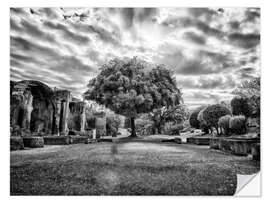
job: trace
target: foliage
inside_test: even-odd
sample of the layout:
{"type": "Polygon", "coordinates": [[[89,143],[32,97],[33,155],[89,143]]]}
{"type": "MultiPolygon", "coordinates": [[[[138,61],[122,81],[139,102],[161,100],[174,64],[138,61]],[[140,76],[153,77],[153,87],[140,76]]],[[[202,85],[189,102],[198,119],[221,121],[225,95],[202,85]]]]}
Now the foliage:
{"type": "Polygon", "coordinates": [[[199,113],[197,117],[197,119],[199,122],[200,129],[205,133],[209,133],[209,130],[211,130],[211,126],[204,120],[203,115],[204,111],[206,108],[206,107],[202,109],[199,113]]]}
{"type": "Polygon", "coordinates": [[[224,100],[219,103],[224,106],[230,110],[231,111],[232,111],[231,108],[231,101],[229,100],[224,100]]]}
{"type": "Polygon", "coordinates": [[[88,91],[84,93],[85,99],[94,100],[99,104],[103,105],[117,113],[131,118],[132,136],[136,136],[134,120],[140,113],[147,113],[155,109],[157,109],[163,106],[174,106],[179,104],[182,99],[182,92],[177,88],[176,81],[171,72],[163,65],[151,65],[134,57],[134,58],[126,60],[116,59],[110,61],[102,66],[99,75],[91,80],[88,85],[88,91]]]}
{"type": "Polygon", "coordinates": [[[165,122],[164,129],[164,134],[171,135],[179,135],[179,132],[184,129],[183,125],[182,123],[178,123],[176,124],[173,122],[167,122],[166,124],[165,122]]]}
{"type": "Polygon", "coordinates": [[[153,122],[156,129],[157,133],[161,134],[161,130],[165,123],[166,122],[181,123],[188,118],[189,114],[189,112],[186,106],[182,104],[170,108],[164,107],[158,109],[154,109],[153,112],[149,113],[149,117],[153,122]]]}
{"type": "Polygon", "coordinates": [[[242,82],[241,85],[236,88],[233,93],[243,98],[247,98],[248,100],[249,105],[251,109],[251,113],[253,117],[260,117],[260,77],[256,77],[256,78],[242,82]]]}
{"type": "Polygon", "coordinates": [[[191,126],[197,129],[201,128],[200,127],[200,123],[198,119],[197,118],[200,111],[205,108],[205,106],[201,106],[199,107],[192,112],[189,118],[189,122],[191,126]]]}
{"type": "Polygon", "coordinates": [[[182,132],[185,131],[185,132],[189,130],[190,130],[191,127],[188,119],[184,121],[183,124],[183,128],[182,132]]]}
{"type": "Polygon", "coordinates": [[[229,125],[231,117],[230,115],[227,115],[220,117],[218,122],[218,126],[222,129],[223,129],[223,133],[224,135],[228,135],[230,134],[230,130],[229,125]]]}
{"type": "Polygon", "coordinates": [[[137,119],[136,119],[135,123],[136,133],[141,136],[146,135],[150,135],[154,133],[153,130],[153,122],[150,120],[146,118],[148,117],[142,117],[137,119]]]}
{"type": "Polygon", "coordinates": [[[206,108],[203,113],[203,117],[206,122],[208,126],[216,128],[217,134],[219,134],[218,127],[218,122],[219,118],[226,115],[230,115],[231,113],[229,109],[228,110],[225,106],[218,104],[214,104],[216,105],[211,105],[207,107],[206,108]]]}
{"type": "Polygon", "coordinates": [[[236,134],[242,134],[246,133],[246,117],[242,115],[238,115],[240,116],[234,116],[230,118],[229,125],[231,131],[236,134]]]}
{"type": "Polygon", "coordinates": [[[111,136],[116,137],[117,135],[118,129],[120,125],[120,120],[118,116],[116,115],[111,115],[107,117],[106,118],[106,134],[107,136],[111,136]]]}
{"type": "Polygon", "coordinates": [[[124,128],[130,128],[131,126],[131,122],[129,117],[125,117],[124,126],[124,128]]]}
{"type": "Polygon", "coordinates": [[[248,102],[248,98],[247,97],[243,97],[238,96],[234,97],[231,101],[232,114],[235,115],[246,115],[244,116],[249,117],[251,113],[251,108],[248,102]]]}

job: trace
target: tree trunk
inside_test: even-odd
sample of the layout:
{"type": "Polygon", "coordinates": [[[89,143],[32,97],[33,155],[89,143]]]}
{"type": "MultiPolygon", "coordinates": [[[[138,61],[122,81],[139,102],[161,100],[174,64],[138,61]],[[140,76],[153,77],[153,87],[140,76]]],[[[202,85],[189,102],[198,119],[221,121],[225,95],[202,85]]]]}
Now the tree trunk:
{"type": "Polygon", "coordinates": [[[130,137],[137,137],[136,133],[135,124],[135,119],[133,116],[131,119],[130,117],[131,127],[131,133],[130,137]]]}
{"type": "Polygon", "coordinates": [[[161,126],[159,125],[158,124],[157,129],[158,134],[161,134],[161,126]]]}

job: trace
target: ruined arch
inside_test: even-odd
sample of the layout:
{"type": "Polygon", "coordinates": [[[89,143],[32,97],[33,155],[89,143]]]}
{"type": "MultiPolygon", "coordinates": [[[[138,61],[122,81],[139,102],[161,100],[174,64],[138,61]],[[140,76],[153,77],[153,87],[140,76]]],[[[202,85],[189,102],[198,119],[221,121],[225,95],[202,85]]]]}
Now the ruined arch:
{"type": "Polygon", "coordinates": [[[11,124],[19,126],[21,128],[29,129],[32,133],[37,132],[52,133],[53,127],[53,120],[55,112],[54,92],[50,87],[43,83],[38,81],[32,80],[23,80],[25,81],[15,82],[11,82],[11,111],[12,109],[11,116],[11,124]]]}

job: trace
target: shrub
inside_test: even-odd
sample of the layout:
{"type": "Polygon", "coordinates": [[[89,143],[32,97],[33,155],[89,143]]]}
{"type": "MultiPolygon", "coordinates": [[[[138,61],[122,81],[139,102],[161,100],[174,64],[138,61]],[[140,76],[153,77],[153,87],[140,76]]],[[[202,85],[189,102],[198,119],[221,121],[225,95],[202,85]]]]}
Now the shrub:
{"type": "Polygon", "coordinates": [[[251,114],[251,108],[249,104],[248,103],[248,98],[246,98],[237,96],[235,97],[231,100],[232,115],[233,114],[234,115],[246,115],[244,116],[249,117],[251,114]]]}
{"type": "Polygon", "coordinates": [[[39,148],[44,146],[44,141],[43,137],[23,137],[23,143],[25,147],[35,148],[39,148]]]}
{"type": "Polygon", "coordinates": [[[198,119],[197,118],[200,111],[206,107],[204,106],[200,106],[202,107],[199,107],[192,112],[189,119],[190,126],[194,128],[199,129],[200,127],[200,123],[198,119]]]}
{"type": "Polygon", "coordinates": [[[211,125],[210,127],[204,119],[203,116],[204,111],[206,108],[206,107],[200,111],[197,117],[197,119],[200,123],[200,129],[205,133],[209,133],[210,128],[211,130],[211,125]]]}
{"type": "Polygon", "coordinates": [[[245,116],[241,115],[237,116],[235,116],[231,117],[229,123],[229,127],[232,132],[236,134],[242,134],[246,133],[246,120],[245,116]]]}
{"type": "Polygon", "coordinates": [[[107,136],[111,136],[116,137],[117,135],[118,129],[120,125],[120,120],[118,116],[114,115],[106,117],[106,134],[107,136]]]}
{"type": "Polygon", "coordinates": [[[153,134],[154,129],[153,126],[153,122],[151,120],[143,118],[138,118],[140,119],[136,119],[135,124],[136,133],[139,135],[149,135],[153,134]]]}
{"type": "Polygon", "coordinates": [[[23,138],[19,136],[11,136],[10,139],[10,150],[20,150],[24,149],[23,138]]]}
{"type": "Polygon", "coordinates": [[[223,129],[223,134],[225,135],[229,135],[230,133],[230,129],[229,125],[231,117],[230,115],[227,115],[220,117],[218,122],[218,126],[222,129],[223,129]]]}
{"type": "Polygon", "coordinates": [[[184,128],[182,123],[180,124],[176,124],[172,122],[167,122],[166,124],[165,122],[164,129],[164,134],[171,135],[179,135],[179,132],[184,128]]]}
{"type": "Polygon", "coordinates": [[[216,128],[217,134],[219,134],[218,125],[218,121],[220,117],[227,115],[231,115],[231,113],[229,109],[224,106],[219,104],[214,104],[216,105],[211,105],[207,107],[206,108],[203,113],[203,118],[206,122],[208,126],[216,128]]]}

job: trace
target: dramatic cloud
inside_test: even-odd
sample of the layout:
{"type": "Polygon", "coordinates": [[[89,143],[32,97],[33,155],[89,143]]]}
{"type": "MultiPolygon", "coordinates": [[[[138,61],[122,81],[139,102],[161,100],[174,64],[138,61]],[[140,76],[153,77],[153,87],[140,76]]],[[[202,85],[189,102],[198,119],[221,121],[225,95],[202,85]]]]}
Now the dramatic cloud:
{"type": "Polygon", "coordinates": [[[80,97],[85,90],[89,80],[97,75],[101,65],[115,57],[131,57],[136,56],[150,62],[164,64],[175,72],[177,83],[183,91],[185,103],[192,108],[202,104],[214,103],[230,99],[232,90],[243,80],[257,76],[260,72],[260,10],[256,8],[10,8],[10,54],[11,80],[24,80],[28,79],[39,80],[51,86],[70,90],[74,96],[80,97]]]}

